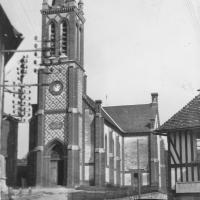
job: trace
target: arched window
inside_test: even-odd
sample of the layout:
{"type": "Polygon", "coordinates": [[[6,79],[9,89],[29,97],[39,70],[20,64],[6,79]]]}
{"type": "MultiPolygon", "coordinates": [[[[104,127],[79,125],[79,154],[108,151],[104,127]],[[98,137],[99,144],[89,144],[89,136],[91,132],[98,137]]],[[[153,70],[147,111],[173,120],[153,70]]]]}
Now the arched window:
{"type": "Polygon", "coordinates": [[[49,33],[50,47],[50,56],[55,56],[56,48],[56,34],[55,29],[56,31],[55,27],[55,23],[51,22],[49,26],[49,33]]]}
{"type": "Polygon", "coordinates": [[[108,154],[107,141],[107,135],[105,135],[105,146],[104,144],[105,148],[105,162],[107,167],[107,163],[109,163],[107,161],[108,157],[107,159],[108,154]]]}
{"type": "Polygon", "coordinates": [[[82,38],[81,29],[80,27],[77,23],[76,25],[76,37],[77,45],[76,49],[77,47],[76,56],[78,61],[80,61],[81,55],[81,36],[82,38]]]}
{"type": "Polygon", "coordinates": [[[60,36],[61,39],[59,40],[61,41],[60,44],[60,50],[61,54],[67,55],[67,24],[65,21],[61,23],[60,36]]]}

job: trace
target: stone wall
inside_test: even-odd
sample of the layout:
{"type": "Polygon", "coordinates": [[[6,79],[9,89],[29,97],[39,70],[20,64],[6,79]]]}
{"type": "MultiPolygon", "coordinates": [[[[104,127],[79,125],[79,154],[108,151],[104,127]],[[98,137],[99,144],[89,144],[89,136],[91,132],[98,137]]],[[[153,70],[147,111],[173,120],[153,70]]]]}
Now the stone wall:
{"type": "Polygon", "coordinates": [[[1,140],[1,151],[6,160],[6,181],[8,186],[15,186],[17,181],[17,145],[18,127],[18,121],[10,117],[4,120],[3,120],[2,124],[3,124],[1,140]]]}
{"type": "Polygon", "coordinates": [[[139,149],[138,147],[139,153],[139,169],[142,170],[141,179],[142,184],[145,185],[149,185],[149,143],[148,136],[143,136],[145,137],[125,137],[124,140],[124,148],[125,154],[124,152],[125,166],[125,185],[128,186],[134,185],[137,186],[138,177],[138,173],[137,171],[138,167],[137,156],[137,140],[139,140],[139,149]]]}
{"type": "Polygon", "coordinates": [[[122,165],[123,159],[123,150],[122,152],[123,144],[123,137],[109,126],[104,124],[104,142],[105,156],[106,166],[105,170],[106,184],[111,185],[122,186],[123,184],[124,175],[123,172],[123,163],[122,165]]]}
{"type": "Polygon", "coordinates": [[[88,108],[86,109],[85,110],[85,130],[84,147],[85,145],[84,154],[84,159],[85,157],[84,164],[84,170],[85,168],[84,174],[84,178],[85,182],[89,184],[90,185],[94,185],[94,115],[93,111],[88,108]]]}

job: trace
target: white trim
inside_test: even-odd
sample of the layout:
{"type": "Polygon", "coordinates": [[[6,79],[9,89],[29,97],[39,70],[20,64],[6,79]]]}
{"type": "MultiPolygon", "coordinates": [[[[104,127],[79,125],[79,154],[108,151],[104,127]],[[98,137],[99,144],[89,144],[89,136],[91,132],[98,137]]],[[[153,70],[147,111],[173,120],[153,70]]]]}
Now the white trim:
{"type": "Polygon", "coordinates": [[[105,152],[104,148],[95,148],[95,153],[105,153],[105,152]]]}
{"type": "Polygon", "coordinates": [[[96,113],[95,117],[96,116],[97,117],[101,117],[102,116],[101,113],[96,113]]]}
{"type": "Polygon", "coordinates": [[[120,131],[124,133],[129,133],[125,131],[120,127],[119,126],[114,120],[106,111],[102,106],[102,110],[109,116],[113,123],[117,126],[120,131]]]}
{"type": "Polygon", "coordinates": [[[164,164],[160,164],[160,168],[165,168],[166,166],[164,164]]]}
{"type": "Polygon", "coordinates": [[[176,182],[176,193],[181,193],[179,194],[183,193],[181,194],[188,193],[200,193],[200,182],[176,182]]]}
{"type": "Polygon", "coordinates": [[[74,108],[70,107],[68,110],[68,112],[76,114],[78,113],[78,108],[74,108]]]}
{"type": "Polygon", "coordinates": [[[118,155],[116,158],[117,161],[120,161],[121,159],[118,155]]]}
{"type": "Polygon", "coordinates": [[[80,150],[80,149],[79,145],[68,145],[68,148],[66,149],[71,150],[80,150]]]}
{"type": "Polygon", "coordinates": [[[34,148],[33,151],[44,151],[44,146],[38,146],[34,148]]]}
{"type": "Polygon", "coordinates": [[[156,158],[151,158],[151,161],[155,162],[159,162],[160,161],[156,158]]]}
{"type": "Polygon", "coordinates": [[[109,157],[111,158],[115,156],[114,155],[113,153],[109,153],[109,157]]]}
{"type": "Polygon", "coordinates": [[[40,109],[34,114],[37,115],[44,115],[44,109],[40,109]]]}

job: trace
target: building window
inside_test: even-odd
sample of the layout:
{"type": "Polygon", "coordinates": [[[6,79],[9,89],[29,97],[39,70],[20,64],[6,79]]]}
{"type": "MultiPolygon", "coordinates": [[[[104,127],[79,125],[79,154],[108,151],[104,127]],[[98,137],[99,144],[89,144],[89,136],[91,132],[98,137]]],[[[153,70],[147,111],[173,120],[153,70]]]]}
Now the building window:
{"type": "Polygon", "coordinates": [[[197,157],[197,161],[200,162],[200,138],[198,137],[197,136],[196,143],[197,157]]]}
{"type": "Polygon", "coordinates": [[[56,36],[55,27],[55,23],[51,22],[49,26],[49,32],[50,46],[50,56],[55,56],[56,48],[56,36]]]}
{"type": "Polygon", "coordinates": [[[79,28],[77,23],[76,25],[76,55],[78,61],[79,59],[79,28]]]}
{"type": "Polygon", "coordinates": [[[108,157],[107,159],[108,152],[107,143],[107,135],[105,135],[105,162],[107,167],[107,161],[108,157]]]}
{"type": "Polygon", "coordinates": [[[66,22],[62,22],[61,25],[60,36],[61,40],[59,41],[61,41],[60,46],[60,51],[61,55],[67,55],[67,24],[66,22]]]}
{"type": "Polygon", "coordinates": [[[82,35],[80,27],[78,31],[79,31],[79,36],[78,41],[79,45],[77,46],[79,46],[78,51],[78,57],[80,62],[81,58],[81,37],[82,35]]]}

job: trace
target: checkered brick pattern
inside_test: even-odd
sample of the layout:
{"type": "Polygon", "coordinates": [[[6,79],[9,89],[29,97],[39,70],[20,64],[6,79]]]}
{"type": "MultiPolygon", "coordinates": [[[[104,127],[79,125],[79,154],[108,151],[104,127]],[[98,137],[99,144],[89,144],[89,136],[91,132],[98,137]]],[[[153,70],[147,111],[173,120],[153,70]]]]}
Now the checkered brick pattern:
{"type": "Polygon", "coordinates": [[[49,88],[50,87],[47,87],[46,92],[45,106],[45,110],[64,110],[67,108],[68,98],[67,92],[68,90],[68,73],[67,75],[68,70],[66,65],[54,65],[56,66],[52,66],[53,72],[52,74],[49,74],[48,78],[47,83],[50,84],[55,81],[61,81],[63,85],[63,90],[61,94],[55,96],[50,93],[49,88]]]}
{"type": "Polygon", "coordinates": [[[66,114],[62,113],[64,114],[47,114],[45,117],[45,135],[44,139],[45,145],[53,140],[58,139],[59,141],[66,142],[67,140],[64,130],[65,130],[65,122],[66,114]],[[58,123],[63,125],[58,128],[52,129],[51,123],[58,123]]]}
{"type": "Polygon", "coordinates": [[[78,72],[78,109],[81,114],[82,112],[82,102],[83,88],[83,74],[81,73],[83,73],[80,69],[78,72]]]}

